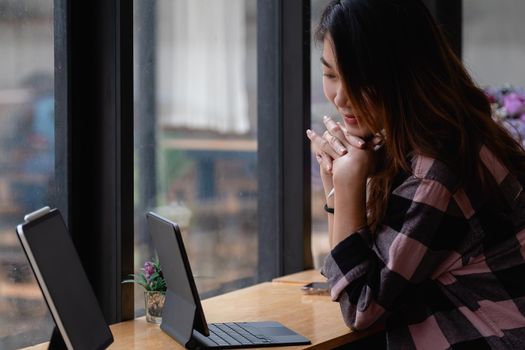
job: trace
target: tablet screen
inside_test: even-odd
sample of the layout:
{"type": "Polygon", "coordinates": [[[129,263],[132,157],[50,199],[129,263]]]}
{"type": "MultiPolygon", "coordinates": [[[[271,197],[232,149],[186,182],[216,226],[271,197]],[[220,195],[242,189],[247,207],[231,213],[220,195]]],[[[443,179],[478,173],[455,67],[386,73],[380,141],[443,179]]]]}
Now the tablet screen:
{"type": "Polygon", "coordinates": [[[17,227],[17,232],[25,252],[49,307],[52,315],[68,348],[81,349],[103,349],[113,342],[113,338],[81,263],[78,255],[59,211],[55,209],[40,217],[17,227]]]}

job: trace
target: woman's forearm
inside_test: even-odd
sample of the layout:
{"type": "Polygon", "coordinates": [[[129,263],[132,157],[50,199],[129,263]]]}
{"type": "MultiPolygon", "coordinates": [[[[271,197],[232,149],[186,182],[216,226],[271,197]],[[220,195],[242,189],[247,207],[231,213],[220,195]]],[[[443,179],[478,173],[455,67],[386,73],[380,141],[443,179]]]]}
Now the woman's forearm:
{"type": "MultiPolygon", "coordinates": [[[[322,176],[323,185],[324,189],[325,199],[327,206],[334,209],[334,189],[333,185],[332,176],[327,174],[327,175],[322,176]]],[[[332,242],[333,224],[334,214],[326,213],[327,217],[328,229],[328,236],[330,248],[332,246],[332,242]]]]}
{"type": "MultiPolygon", "coordinates": [[[[359,229],[366,225],[366,179],[354,182],[351,184],[347,184],[343,183],[339,184],[335,183],[334,206],[335,210],[332,221],[330,245],[332,249],[340,242],[359,229]]],[[[329,222],[329,230],[330,228],[330,220],[329,222]]]]}
{"type": "MultiPolygon", "coordinates": [[[[330,247],[332,247],[333,237],[333,233],[334,219],[335,211],[332,215],[332,213],[327,213],[328,231],[328,235],[330,247]]],[[[327,207],[334,208],[334,197],[333,195],[331,196],[326,198],[327,207]]]]}

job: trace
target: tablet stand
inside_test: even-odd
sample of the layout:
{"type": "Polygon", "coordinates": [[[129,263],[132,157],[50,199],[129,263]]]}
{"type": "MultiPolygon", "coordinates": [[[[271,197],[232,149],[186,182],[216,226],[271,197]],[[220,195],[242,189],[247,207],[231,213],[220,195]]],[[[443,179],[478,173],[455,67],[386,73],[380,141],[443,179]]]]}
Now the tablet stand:
{"type": "Polygon", "coordinates": [[[48,350],[67,350],[67,347],[58,328],[55,326],[52,333],[48,348],[48,350]]]}

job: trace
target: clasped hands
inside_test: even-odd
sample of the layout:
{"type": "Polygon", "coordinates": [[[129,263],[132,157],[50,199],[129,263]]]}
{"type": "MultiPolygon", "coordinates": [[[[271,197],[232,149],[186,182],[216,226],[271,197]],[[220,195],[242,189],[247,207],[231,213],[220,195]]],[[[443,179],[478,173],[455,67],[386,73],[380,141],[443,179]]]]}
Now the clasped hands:
{"type": "Polygon", "coordinates": [[[375,169],[375,163],[374,150],[380,148],[383,142],[382,136],[378,135],[370,135],[366,139],[352,134],[343,124],[336,122],[331,118],[326,116],[322,119],[326,127],[326,131],[321,136],[311,130],[307,130],[307,136],[310,140],[312,144],[312,149],[320,166],[321,175],[323,179],[323,183],[328,182],[345,184],[355,183],[356,180],[366,180],[375,169]]]}

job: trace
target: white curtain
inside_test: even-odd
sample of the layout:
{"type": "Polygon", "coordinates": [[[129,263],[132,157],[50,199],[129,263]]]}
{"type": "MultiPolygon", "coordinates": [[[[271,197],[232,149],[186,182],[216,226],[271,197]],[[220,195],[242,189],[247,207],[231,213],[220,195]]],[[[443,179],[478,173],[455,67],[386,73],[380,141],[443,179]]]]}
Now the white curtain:
{"type": "Polygon", "coordinates": [[[163,123],[170,126],[217,131],[224,133],[246,133],[249,129],[245,66],[245,34],[246,30],[245,19],[245,5],[244,0],[187,0],[176,1],[173,7],[172,25],[173,51],[170,56],[173,57],[171,83],[172,91],[170,112],[163,115],[163,123]]]}

